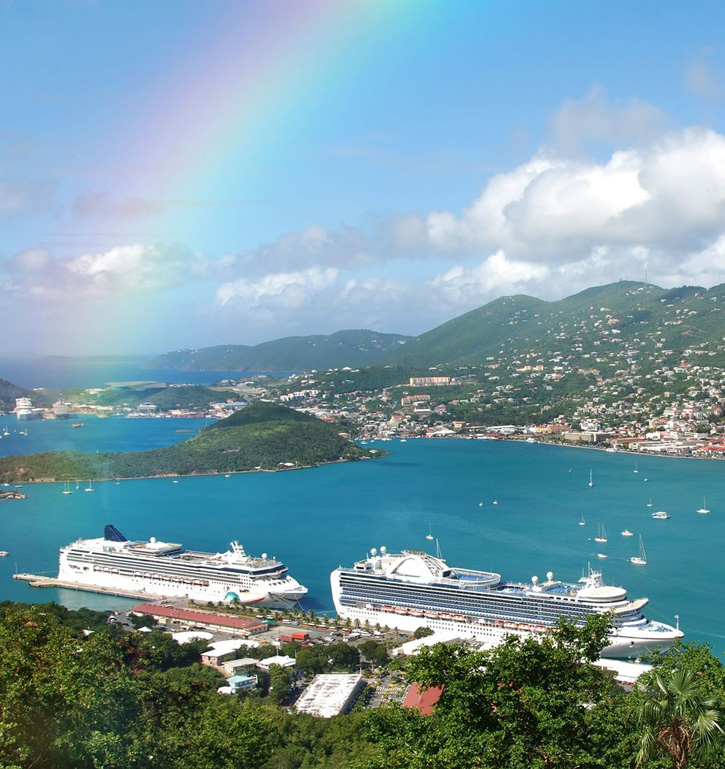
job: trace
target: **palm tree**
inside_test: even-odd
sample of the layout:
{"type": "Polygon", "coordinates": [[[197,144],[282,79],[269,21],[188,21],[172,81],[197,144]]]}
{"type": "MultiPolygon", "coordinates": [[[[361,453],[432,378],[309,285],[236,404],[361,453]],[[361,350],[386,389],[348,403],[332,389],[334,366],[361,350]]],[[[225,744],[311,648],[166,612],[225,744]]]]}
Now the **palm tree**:
{"type": "Polygon", "coordinates": [[[682,669],[665,674],[655,674],[654,681],[643,687],[645,697],[638,703],[635,715],[638,726],[642,729],[640,749],[637,756],[637,767],[641,766],[664,751],[672,758],[675,769],[684,769],[687,765],[691,754],[695,752],[708,752],[716,746],[724,732],[720,723],[721,717],[714,698],[703,696],[699,691],[696,673],[682,669]]]}

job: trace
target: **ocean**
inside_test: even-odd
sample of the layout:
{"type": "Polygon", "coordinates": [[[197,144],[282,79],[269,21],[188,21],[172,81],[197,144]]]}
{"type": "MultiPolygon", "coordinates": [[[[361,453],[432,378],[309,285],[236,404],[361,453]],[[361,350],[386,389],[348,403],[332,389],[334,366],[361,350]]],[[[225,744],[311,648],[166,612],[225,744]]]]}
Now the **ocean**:
{"type": "MultiPolygon", "coordinates": [[[[62,496],[62,484],[26,485],[27,500],[0,502],[0,549],[11,551],[0,563],[0,599],[34,602],[56,600],[70,607],[116,608],[129,605],[129,600],[65,590],[37,589],[11,578],[13,571],[56,574],[59,547],[78,538],[101,536],[105,523],[113,523],[130,538],[158,537],[200,550],[223,551],[231,539],[238,539],[251,554],[269,553],[285,561],[293,575],[311,591],[303,605],[318,612],[333,610],[328,577],[333,568],[363,558],[371,547],[387,546],[389,550],[436,548],[425,538],[431,529],[448,564],[496,571],[506,579],[526,580],[552,571],[557,578],[575,582],[589,566],[602,569],[606,582],[626,587],[631,597],[649,596],[648,616],[673,625],[678,614],[687,639],[709,642],[718,655],[725,649],[725,616],[721,611],[722,543],[725,532],[725,464],[715,461],[657,458],[518,442],[446,440],[412,440],[379,443],[390,454],[382,459],[287,472],[187,478],[96,483],[94,493],[85,493],[83,478],[74,496],[62,496]],[[648,558],[647,566],[632,565],[628,559],[638,552],[638,534],[642,535],[648,558]],[[607,544],[593,542],[601,523],[609,534],[607,544]],[[669,511],[670,520],[652,520],[652,511],[669,511]],[[704,495],[712,514],[700,516],[704,495]],[[621,537],[624,528],[634,531],[635,537],[621,537]]],[[[67,421],[19,422],[12,416],[0,418],[11,434],[0,439],[0,456],[59,447],[95,451],[144,449],[178,442],[205,425],[203,420],[86,418],[84,429],[73,429],[67,421]],[[28,427],[27,437],[12,431],[28,427]]]]}
{"type": "Polygon", "coordinates": [[[24,388],[77,389],[105,386],[108,382],[131,381],[160,381],[172,384],[187,384],[210,385],[225,379],[236,379],[247,378],[260,374],[276,377],[287,375],[283,373],[224,371],[184,371],[172,369],[151,369],[143,367],[144,358],[103,359],[99,358],[0,358],[0,377],[24,388]]]}

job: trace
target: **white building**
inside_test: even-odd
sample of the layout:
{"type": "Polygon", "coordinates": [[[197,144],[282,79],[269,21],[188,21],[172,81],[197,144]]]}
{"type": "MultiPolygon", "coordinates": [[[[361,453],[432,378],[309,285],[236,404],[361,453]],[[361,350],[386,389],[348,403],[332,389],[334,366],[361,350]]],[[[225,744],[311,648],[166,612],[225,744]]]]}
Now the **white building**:
{"type": "Polygon", "coordinates": [[[297,711],[324,718],[328,718],[348,712],[364,687],[363,675],[357,674],[318,674],[300,697],[295,706],[297,711]]]}

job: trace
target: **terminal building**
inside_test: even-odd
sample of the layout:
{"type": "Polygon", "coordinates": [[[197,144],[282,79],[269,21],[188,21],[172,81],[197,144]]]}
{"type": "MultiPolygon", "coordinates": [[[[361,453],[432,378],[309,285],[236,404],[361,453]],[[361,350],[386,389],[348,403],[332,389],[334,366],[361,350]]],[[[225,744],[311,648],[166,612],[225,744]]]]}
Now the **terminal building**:
{"type": "Polygon", "coordinates": [[[361,674],[318,674],[300,697],[295,705],[296,711],[323,718],[328,718],[348,712],[365,686],[361,674]]]}

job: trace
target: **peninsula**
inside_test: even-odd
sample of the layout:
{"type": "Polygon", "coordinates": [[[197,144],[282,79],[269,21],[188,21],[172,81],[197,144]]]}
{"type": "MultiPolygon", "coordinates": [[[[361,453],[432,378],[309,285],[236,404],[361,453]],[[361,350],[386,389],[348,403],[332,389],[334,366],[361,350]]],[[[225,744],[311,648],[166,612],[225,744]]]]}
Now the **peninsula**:
{"type": "Polygon", "coordinates": [[[375,453],[357,446],[339,434],[339,426],[325,422],[313,416],[276,404],[257,402],[206,428],[192,438],[174,446],[141,452],[90,454],[79,452],[48,452],[25,456],[13,456],[0,459],[0,482],[57,481],[80,479],[111,479],[228,473],[255,470],[277,470],[316,466],[320,464],[374,457],[375,453]]]}

